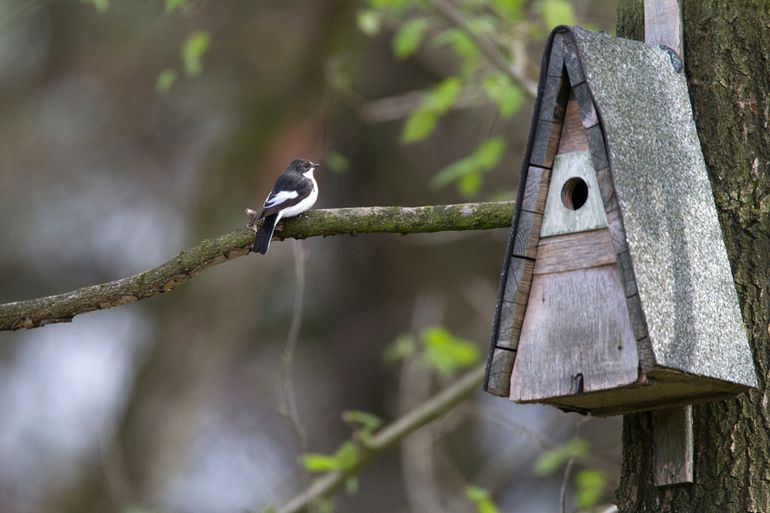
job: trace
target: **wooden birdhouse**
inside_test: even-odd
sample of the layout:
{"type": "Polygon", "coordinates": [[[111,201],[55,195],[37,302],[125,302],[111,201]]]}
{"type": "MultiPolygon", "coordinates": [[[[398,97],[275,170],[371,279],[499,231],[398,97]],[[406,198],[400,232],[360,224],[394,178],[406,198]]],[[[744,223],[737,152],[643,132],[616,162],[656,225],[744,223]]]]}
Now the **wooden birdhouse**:
{"type": "Polygon", "coordinates": [[[520,176],[518,199],[505,262],[484,389],[522,403],[548,403],[566,410],[605,415],[667,407],[732,396],[756,385],[756,376],[707,173],[692,114],[685,78],[675,52],[574,27],[559,27],[552,34],[545,53],[528,145],[520,176]]]}

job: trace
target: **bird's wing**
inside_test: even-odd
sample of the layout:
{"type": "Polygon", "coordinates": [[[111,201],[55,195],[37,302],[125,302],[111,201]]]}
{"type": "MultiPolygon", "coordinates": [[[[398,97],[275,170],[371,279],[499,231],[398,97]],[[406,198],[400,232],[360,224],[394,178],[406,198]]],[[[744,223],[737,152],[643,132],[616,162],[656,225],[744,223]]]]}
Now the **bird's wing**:
{"type": "Polygon", "coordinates": [[[264,208],[260,216],[262,218],[273,214],[279,211],[297,204],[307,197],[312,191],[313,184],[311,180],[303,177],[298,178],[293,175],[284,174],[279,177],[264,204],[264,208]]]}

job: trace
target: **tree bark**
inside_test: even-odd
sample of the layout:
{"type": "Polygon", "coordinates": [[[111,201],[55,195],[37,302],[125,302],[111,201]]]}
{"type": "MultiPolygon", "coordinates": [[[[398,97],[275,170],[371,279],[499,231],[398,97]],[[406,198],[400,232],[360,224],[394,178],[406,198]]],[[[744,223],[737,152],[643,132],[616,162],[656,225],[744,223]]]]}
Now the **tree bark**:
{"type": "MultiPolygon", "coordinates": [[[[768,334],[770,318],[770,226],[768,216],[770,209],[770,131],[768,127],[770,88],[770,4],[763,0],[734,3],[728,0],[700,0],[683,2],[685,68],[702,148],[708,169],[747,330],[754,354],[760,388],[737,398],[694,407],[695,483],[659,489],[653,485],[651,419],[648,413],[625,416],[623,433],[623,465],[617,499],[620,512],[769,512],[770,508],[770,418],[767,411],[768,334]]],[[[639,0],[620,0],[618,10],[618,36],[643,40],[643,2],[639,0]]]]}
{"type": "MultiPolygon", "coordinates": [[[[243,228],[210,240],[205,240],[198,245],[182,252],[173,259],[157,267],[127,278],[82,288],[54,296],[0,304],[0,331],[35,328],[58,322],[69,322],[77,315],[97,310],[107,309],[148,298],[174,289],[210,267],[248,254],[254,238],[254,232],[249,228],[243,228]]],[[[487,202],[415,207],[367,207],[313,210],[302,215],[282,222],[274,237],[282,240],[286,238],[304,239],[310,237],[346,234],[354,236],[360,233],[430,233],[442,231],[482,230],[506,227],[510,225],[514,202],[487,202]]]]}

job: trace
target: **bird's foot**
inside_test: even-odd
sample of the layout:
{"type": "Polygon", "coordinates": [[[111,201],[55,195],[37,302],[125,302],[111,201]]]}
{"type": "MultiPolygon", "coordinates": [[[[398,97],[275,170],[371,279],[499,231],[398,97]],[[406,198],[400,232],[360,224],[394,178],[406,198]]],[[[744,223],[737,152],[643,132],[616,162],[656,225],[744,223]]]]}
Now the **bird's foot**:
{"type": "Polygon", "coordinates": [[[256,225],[259,216],[258,212],[248,208],[244,210],[246,214],[249,218],[249,223],[247,226],[252,229],[255,233],[259,230],[256,225]]]}

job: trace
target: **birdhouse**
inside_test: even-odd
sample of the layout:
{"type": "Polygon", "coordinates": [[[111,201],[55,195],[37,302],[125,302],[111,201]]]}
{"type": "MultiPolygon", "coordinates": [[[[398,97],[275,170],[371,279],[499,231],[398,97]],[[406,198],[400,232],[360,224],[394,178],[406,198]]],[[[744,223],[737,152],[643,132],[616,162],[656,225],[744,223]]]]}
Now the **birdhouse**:
{"type": "Polygon", "coordinates": [[[552,34],[545,52],[528,145],[520,176],[518,198],[502,276],[485,383],[486,391],[524,403],[548,403],[566,410],[605,415],[676,406],[732,396],[756,385],[756,376],[707,173],[696,130],[681,62],[673,51],[574,27],[559,27],[552,34]]]}

